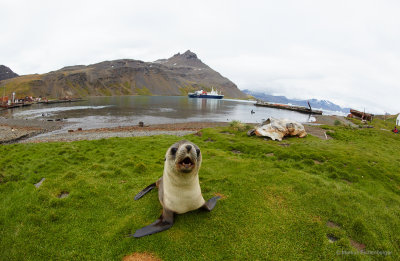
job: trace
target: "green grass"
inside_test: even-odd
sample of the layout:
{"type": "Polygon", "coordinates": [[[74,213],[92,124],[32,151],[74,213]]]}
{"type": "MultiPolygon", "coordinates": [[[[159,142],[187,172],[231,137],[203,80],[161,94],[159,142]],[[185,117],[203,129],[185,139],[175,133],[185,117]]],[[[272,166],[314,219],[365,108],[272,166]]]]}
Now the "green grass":
{"type": "Polygon", "coordinates": [[[33,82],[41,79],[41,75],[37,74],[34,74],[30,75],[26,75],[2,81],[0,85],[1,92],[0,92],[2,97],[3,93],[10,98],[12,94],[12,91],[16,93],[18,97],[32,96],[33,94],[31,85],[33,82]],[[5,87],[5,92],[4,90],[5,87]]]}
{"type": "Polygon", "coordinates": [[[120,260],[123,256],[136,252],[149,252],[165,260],[264,260],[281,260],[384,259],[378,255],[337,255],[337,251],[356,251],[350,240],[365,244],[367,251],[391,251],[386,260],[398,260],[400,247],[400,159],[399,155],[400,135],[376,129],[353,129],[342,126],[330,126],[333,140],[321,140],[311,136],[301,139],[293,137],[280,142],[251,137],[234,127],[202,130],[202,137],[191,135],[185,137],[201,147],[203,158],[200,178],[203,195],[207,199],[218,193],[225,195],[212,212],[196,211],[177,216],[174,226],[167,231],[139,239],[125,237],[137,229],[149,224],[159,217],[161,209],[155,190],[138,201],[132,200],[135,194],[162,175],[165,150],[180,138],[172,136],[125,138],[67,143],[0,145],[0,260],[120,260]],[[41,178],[46,178],[39,190],[34,186],[41,178]],[[328,233],[339,239],[333,243],[328,242],[328,233]],[[69,196],[61,199],[56,196],[69,191],[69,196]],[[327,221],[334,222],[338,227],[327,227],[327,221]]]}
{"type": "Polygon", "coordinates": [[[136,94],[139,95],[144,95],[151,96],[152,94],[148,88],[144,86],[141,88],[136,87],[135,90],[136,94]]]}

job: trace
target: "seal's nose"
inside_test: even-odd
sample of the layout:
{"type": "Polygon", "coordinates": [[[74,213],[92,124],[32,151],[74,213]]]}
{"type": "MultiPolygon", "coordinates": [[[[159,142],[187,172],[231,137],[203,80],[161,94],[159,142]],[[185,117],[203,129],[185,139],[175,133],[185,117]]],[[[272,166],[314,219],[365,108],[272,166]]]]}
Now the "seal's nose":
{"type": "Polygon", "coordinates": [[[190,151],[192,147],[191,145],[186,145],[187,152],[191,152],[190,151]]]}

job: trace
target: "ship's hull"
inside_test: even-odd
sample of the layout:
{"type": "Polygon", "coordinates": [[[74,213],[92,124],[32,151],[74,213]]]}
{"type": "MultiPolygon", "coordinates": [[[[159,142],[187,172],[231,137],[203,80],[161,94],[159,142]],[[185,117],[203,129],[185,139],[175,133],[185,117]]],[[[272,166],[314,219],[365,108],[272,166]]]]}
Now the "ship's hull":
{"type": "Polygon", "coordinates": [[[188,97],[191,98],[201,98],[216,99],[221,99],[225,96],[223,95],[215,95],[203,94],[197,95],[199,94],[188,94],[188,97]]]}

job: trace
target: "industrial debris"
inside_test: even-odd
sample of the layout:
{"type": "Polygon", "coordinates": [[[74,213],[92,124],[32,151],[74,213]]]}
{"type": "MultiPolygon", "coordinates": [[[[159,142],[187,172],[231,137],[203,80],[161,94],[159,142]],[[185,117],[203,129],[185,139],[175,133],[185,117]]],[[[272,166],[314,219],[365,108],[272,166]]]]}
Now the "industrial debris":
{"type": "Polygon", "coordinates": [[[346,117],[351,118],[358,118],[362,120],[371,121],[373,120],[374,114],[368,113],[363,112],[352,109],[350,109],[350,114],[346,117]]]}
{"type": "Polygon", "coordinates": [[[289,105],[286,104],[270,103],[258,100],[255,106],[267,107],[271,108],[282,109],[300,112],[302,113],[313,114],[322,115],[322,110],[313,110],[309,102],[307,102],[309,107],[309,108],[301,106],[289,105]]]}
{"type": "Polygon", "coordinates": [[[288,136],[297,136],[301,138],[305,137],[307,134],[303,125],[300,123],[286,119],[281,119],[269,118],[258,127],[256,129],[250,130],[247,134],[250,136],[255,135],[257,136],[268,137],[274,140],[282,141],[283,137],[288,136]]]}

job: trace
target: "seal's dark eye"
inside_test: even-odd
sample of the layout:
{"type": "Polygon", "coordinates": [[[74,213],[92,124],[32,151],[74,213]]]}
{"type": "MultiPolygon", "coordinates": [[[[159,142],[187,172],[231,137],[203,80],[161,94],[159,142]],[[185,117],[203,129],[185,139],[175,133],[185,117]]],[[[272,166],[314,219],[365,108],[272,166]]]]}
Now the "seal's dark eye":
{"type": "Polygon", "coordinates": [[[196,149],[197,157],[199,157],[200,153],[200,149],[196,149]]]}
{"type": "Polygon", "coordinates": [[[176,154],[177,150],[177,148],[171,148],[171,154],[174,155],[176,154]]]}

